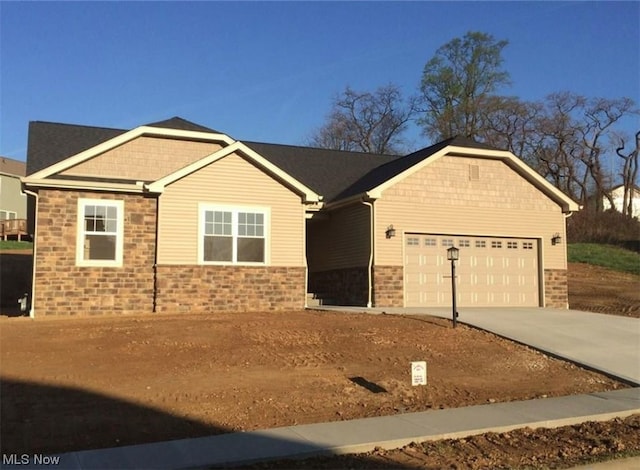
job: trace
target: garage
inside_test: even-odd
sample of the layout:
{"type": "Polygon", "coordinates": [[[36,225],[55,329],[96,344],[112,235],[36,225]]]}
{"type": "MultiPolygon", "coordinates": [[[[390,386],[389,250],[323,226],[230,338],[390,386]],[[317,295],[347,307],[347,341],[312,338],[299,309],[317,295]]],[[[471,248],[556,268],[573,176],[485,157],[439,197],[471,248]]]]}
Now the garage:
{"type": "Polygon", "coordinates": [[[540,280],[538,256],[538,239],[530,238],[462,236],[439,234],[404,233],[404,257],[405,305],[409,307],[434,307],[451,305],[451,263],[447,259],[447,249],[453,245],[460,249],[460,259],[456,264],[458,305],[462,307],[517,306],[540,306],[540,280]]]}

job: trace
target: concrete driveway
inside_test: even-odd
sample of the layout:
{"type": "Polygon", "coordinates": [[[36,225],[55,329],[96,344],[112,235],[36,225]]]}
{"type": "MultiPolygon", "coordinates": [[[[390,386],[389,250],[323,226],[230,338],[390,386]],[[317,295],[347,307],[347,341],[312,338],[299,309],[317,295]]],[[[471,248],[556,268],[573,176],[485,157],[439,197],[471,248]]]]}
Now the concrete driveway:
{"type": "MultiPolygon", "coordinates": [[[[544,308],[459,308],[459,322],[471,325],[548,353],[605,373],[635,385],[640,385],[640,319],[578,311],[544,308]]],[[[327,306],[322,308],[335,310],[393,314],[428,315],[446,318],[451,318],[451,309],[443,308],[379,308],[339,307],[327,306]]]]}

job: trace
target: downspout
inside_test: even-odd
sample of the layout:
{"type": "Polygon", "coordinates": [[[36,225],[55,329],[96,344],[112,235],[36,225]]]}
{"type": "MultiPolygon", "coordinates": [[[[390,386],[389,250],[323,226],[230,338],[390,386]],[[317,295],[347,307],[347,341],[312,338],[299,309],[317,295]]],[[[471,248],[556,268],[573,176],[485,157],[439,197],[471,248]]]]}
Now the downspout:
{"type": "Polygon", "coordinates": [[[160,207],[159,200],[161,195],[156,195],[156,208],[155,212],[156,222],[155,230],[154,251],[153,276],[153,286],[152,309],[152,313],[157,313],[158,287],[158,254],[159,232],[159,219],[160,213],[159,211],[160,207]]]}
{"type": "Polygon", "coordinates": [[[362,200],[362,204],[369,206],[370,210],[370,252],[367,275],[368,279],[368,289],[367,308],[372,308],[372,279],[373,275],[372,271],[374,251],[374,220],[373,203],[362,200]]]}
{"type": "Polygon", "coordinates": [[[35,212],[34,223],[33,246],[33,252],[32,257],[33,261],[32,272],[31,300],[29,314],[30,319],[35,317],[35,300],[36,260],[37,242],[38,222],[39,196],[37,192],[34,192],[23,187],[22,192],[35,198],[35,212]]]}

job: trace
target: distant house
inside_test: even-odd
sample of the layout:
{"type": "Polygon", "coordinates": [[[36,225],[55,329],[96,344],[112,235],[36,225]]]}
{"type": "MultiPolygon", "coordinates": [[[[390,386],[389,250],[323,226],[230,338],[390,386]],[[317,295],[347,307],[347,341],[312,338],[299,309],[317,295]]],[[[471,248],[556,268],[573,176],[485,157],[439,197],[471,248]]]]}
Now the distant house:
{"type": "Polygon", "coordinates": [[[27,230],[24,221],[27,216],[27,197],[21,190],[21,183],[20,178],[26,174],[26,163],[5,157],[0,157],[0,235],[4,238],[9,235],[18,234],[27,230]],[[23,228],[22,232],[17,228],[23,228]]]}
{"type": "Polygon", "coordinates": [[[177,118],[125,130],[32,121],[29,128],[28,176],[22,179],[24,187],[36,196],[35,267],[31,314],[170,312],[212,312],[226,310],[287,310],[305,307],[310,296],[323,296],[339,304],[385,307],[433,307],[450,305],[451,295],[447,249],[458,246],[459,306],[539,306],[568,308],[565,217],[580,207],[514,155],[458,136],[402,157],[338,151],[235,140],[224,133],[177,118]]]}
{"type": "MultiPolygon", "coordinates": [[[[624,213],[623,206],[624,186],[620,185],[612,189],[610,193],[613,199],[615,209],[620,213],[624,213]]],[[[632,204],[632,216],[636,218],[640,218],[640,188],[637,186],[633,186],[631,190],[632,204]]],[[[603,206],[605,210],[611,208],[611,205],[607,197],[603,197],[603,206]]]]}

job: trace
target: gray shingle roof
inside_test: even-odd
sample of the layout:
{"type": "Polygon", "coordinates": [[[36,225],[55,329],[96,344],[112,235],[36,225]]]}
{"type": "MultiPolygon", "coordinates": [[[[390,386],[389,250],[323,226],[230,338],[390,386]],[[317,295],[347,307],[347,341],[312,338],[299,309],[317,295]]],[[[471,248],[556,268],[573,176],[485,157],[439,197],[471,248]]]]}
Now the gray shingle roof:
{"type": "MultiPolygon", "coordinates": [[[[403,157],[275,144],[243,141],[244,144],[299,181],[324,197],[325,202],[335,201],[359,194],[374,188],[449,145],[485,149],[493,148],[462,137],[454,137],[403,157]]],[[[27,175],[31,174],[87,149],[127,132],[126,130],[35,121],[29,124],[29,138],[27,156],[27,175]]],[[[178,117],[174,117],[167,120],[149,124],[147,126],[175,129],[219,133],[218,131],[190,122],[178,117]]]]}

